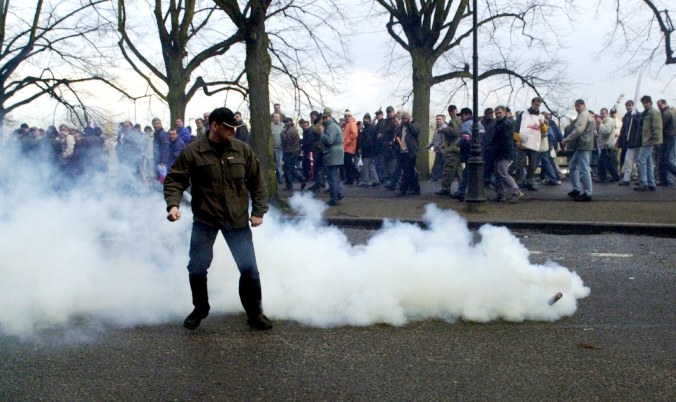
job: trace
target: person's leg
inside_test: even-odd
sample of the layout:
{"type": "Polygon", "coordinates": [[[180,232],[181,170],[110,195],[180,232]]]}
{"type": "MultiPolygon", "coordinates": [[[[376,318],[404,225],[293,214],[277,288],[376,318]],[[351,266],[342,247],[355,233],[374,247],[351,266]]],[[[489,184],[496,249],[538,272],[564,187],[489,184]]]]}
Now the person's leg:
{"type": "Polygon", "coordinates": [[[608,159],[607,151],[606,149],[602,149],[600,155],[599,154],[598,169],[598,177],[601,182],[606,182],[607,180],[607,169],[609,160],[608,159]]]}
{"type": "Polygon", "coordinates": [[[655,180],[655,170],[653,160],[653,148],[655,147],[651,147],[650,151],[646,160],[647,178],[647,183],[650,189],[651,188],[655,188],[656,185],[655,180]]]}
{"type": "Polygon", "coordinates": [[[431,173],[431,177],[433,181],[436,181],[440,179],[443,171],[444,161],[444,157],[443,153],[439,152],[435,152],[435,157],[433,167],[431,173]]]}
{"type": "Polygon", "coordinates": [[[580,164],[580,169],[582,184],[584,187],[583,193],[591,197],[593,189],[592,188],[592,181],[590,167],[590,161],[591,151],[581,151],[580,164]]]}
{"type": "Polygon", "coordinates": [[[662,154],[661,158],[663,173],[661,171],[661,185],[673,185],[675,180],[676,172],[676,137],[666,137],[661,147],[662,154]]]}
{"type": "Polygon", "coordinates": [[[370,158],[369,169],[369,177],[371,181],[371,186],[377,186],[380,184],[380,180],[378,174],[375,162],[375,158],[370,158]]]}
{"type": "Polygon", "coordinates": [[[222,230],[222,233],[240,272],[239,289],[240,299],[248,318],[248,324],[258,329],[268,329],[272,327],[268,319],[263,315],[262,300],[262,295],[259,271],[258,271],[250,226],[246,225],[244,228],[232,230],[222,230]]]}
{"type": "Polygon", "coordinates": [[[580,155],[582,151],[575,151],[572,156],[569,163],[569,173],[573,192],[580,192],[580,155]]]}
{"type": "Polygon", "coordinates": [[[402,167],[400,158],[398,157],[396,160],[396,165],[392,172],[390,176],[390,182],[389,187],[392,189],[396,189],[397,185],[398,185],[402,170],[402,167]]]}
{"type": "Polygon", "coordinates": [[[648,177],[647,162],[652,153],[652,146],[643,146],[639,149],[636,163],[638,168],[639,178],[639,185],[643,187],[648,185],[648,177]]]}
{"type": "Polygon", "coordinates": [[[324,168],[323,163],[323,154],[319,153],[316,153],[316,157],[314,167],[314,181],[315,183],[313,187],[314,190],[318,190],[322,188],[322,176],[324,168]]]}
{"type": "Polygon", "coordinates": [[[528,150],[526,151],[528,161],[527,164],[527,174],[526,181],[529,189],[534,189],[535,177],[535,173],[538,165],[539,159],[539,152],[532,150],[528,150]]]}
{"type": "Polygon", "coordinates": [[[210,265],[213,259],[213,246],[218,233],[218,229],[201,222],[195,221],[192,228],[189,256],[188,271],[194,309],[184,320],[184,327],[192,330],[198,327],[202,319],[207,318],[210,308],[208,301],[207,272],[210,265]]]}
{"type": "Polygon", "coordinates": [[[283,152],[281,148],[275,148],[274,151],[275,159],[276,175],[277,173],[278,183],[281,184],[282,183],[283,173],[283,152]]]}
{"type": "Polygon", "coordinates": [[[401,166],[401,179],[399,191],[402,196],[409,190],[412,183],[411,180],[411,176],[410,172],[411,168],[410,158],[406,154],[401,154],[400,160],[401,166]]]}
{"type": "Polygon", "coordinates": [[[440,182],[440,190],[436,193],[439,195],[449,195],[450,193],[452,183],[455,173],[457,162],[457,156],[449,153],[445,155],[444,162],[440,182]]]}
{"type": "Polygon", "coordinates": [[[525,184],[526,180],[526,176],[524,168],[526,166],[527,158],[525,149],[518,148],[516,153],[516,157],[514,161],[513,166],[515,174],[516,182],[521,186],[525,184]]]}
{"type": "Polygon", "coordinates": [[[374,156],[374,162],[377,174],[377,176],[379,179],[379,183],[385,179],[384,159],[382,154],[378,154],[374,156]]]}
{"type": "Polygon", "coordinates": [[[292,189],[292,175],[291,170],[293,167],[292,160],[294,157],[294,155],[286,152],[283,155],[283,170],[285,183],[287,189],[292,189]]]}
{"type": "Polygon", "coordinates": [[[624,160],[622,167],[622,176],[623,174],[622,180],[625,184],[630,182],[634,163],[638,148],[628,148],[625,153],[624,160]]]}
{"type": "Polygon", "coordinates": [[[339,166],[338,165],[334,166],[329,166],[328,169],[329,193],[330,195],[330,203],[335,204],[339,201],[339,197],[340,193],[339,184],[340,179],[339,174],[339,166]]]}
{"type": "Polygon", "coordinates": [[[610,175],[613,181],[619,181],[619,176],[617,168],[615,162],[613,152],[615,151],[612,149],[608,149],[606,150],[607,156],[607,161],[608,165],[607,166],[610,173],[610,175]]]}
{"type": "Polygon", "coordinates": [[[557,175],[548,152],[539,153],[541,169],[545,174],[545,176],[550,183],[555,184],[558,182],[557,175]]]}
{"type": "Polygon", "coordinates": [[[461,181],[458,188],[457,192],[454,194],[456,195],[458,199],[464,199],[466,192],[466,191],[468,184],[468,179],[469,169],[466,167],[467,168],[463,169],[461,181]]]}

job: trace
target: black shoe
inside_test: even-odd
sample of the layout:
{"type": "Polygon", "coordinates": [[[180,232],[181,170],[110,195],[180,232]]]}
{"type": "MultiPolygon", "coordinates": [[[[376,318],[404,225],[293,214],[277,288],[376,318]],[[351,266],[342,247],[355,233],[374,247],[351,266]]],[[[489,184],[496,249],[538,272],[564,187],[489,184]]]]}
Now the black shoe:
{"type": "Polygon", "coordinates": [[[387,185],[383,187],[387,189],[389,189],[387,190],[393,191],[395,190],[395,186],[387,185]]]}
{"type": "Polygon", "coordinates": [[[196,307],[186,318],[184,321],[184,327],[190,330],[196,329],[200,324],[202,319],[206,318],[208,315],[208,311],[206,312],[199,310],[196,307]]]}
{"type": "Polygon", "coordinates": [[[301,190],[304,190],[305,189],[307,184],[306,181],[302,181],[301,184],[301,190]]]}
{"type": "Polygon", "coordinates": [[[251,318],[251,317],[247,319],[247,324],[253,328],[259,330],[268,330],[272,328],[272,323],[262,312],[255,317],[251,318]]]}
{"type": "Polygon", "coordinates": [[[654,186],[649,186],[649,191],[653,192],[656,191],[656,187],[654,186]]]}
{"type": "Polygon", "coordinates": [[[538,191],[538,189],[532,185],[529,185],[525,188],[529,191],[538,191]]]}
{"type": "Polygon", "coordinates": [[[328,203],[329,206],[338,206],[339,204],[339,202],[338,201],[330,200],[328,203]]]}
{"type": "Polygon", "coordinates": [[[574,201],[579,202],[588,202],[592,200],[592,198],[591,196],[586,194],[587,193],[584,193],[574,198],[574,201]]]}
{"type": "Polygon", "coordinates": [[[630,184],[630,182],[628,181],[620,181],[618,184],[618,186],[629,186],[630,184]]]}
{"type": "Polygon", "coordinates": [[[446,190],[438,190],[440,191],[436,191],[435,194],[441,196],[451,196],[450,191],[446,190]]]}
{"type": "Polygon", "coordinates": [[[646,191],[648,190],[648,186],[646,185],[640,185],[633,188],[634,191],[646,191]]]}
{"type": "Polygon", "coordinates": [[[372,189],[373,188],[381,186],[380,185],[380,183],[375,183],[371,184],[372,189]]]}
{"type": "Polygon", "coordinates": [[[581,192],[578,190],[571,190],[567,195],[572,198],[574,199],[581,195],[581,192]]]}

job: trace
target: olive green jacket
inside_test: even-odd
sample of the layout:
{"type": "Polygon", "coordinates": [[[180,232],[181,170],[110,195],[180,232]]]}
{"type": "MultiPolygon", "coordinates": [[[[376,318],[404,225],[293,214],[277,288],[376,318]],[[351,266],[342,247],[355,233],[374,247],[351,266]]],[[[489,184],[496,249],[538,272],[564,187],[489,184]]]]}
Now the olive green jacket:
{"type": "Polygon", "coordinates": [[[460,128],[461,122],[458,116],[450,120],[446,128],[439,130],[443,133],[444,141],[444,153],[447,155],[455,154],[456,156],[460,151],[458,145],[457,146],[460,136],[460,128]]]}
{"type": "Polygon", "coordinates": [[[642,118],[641,122],[642,128],[642,146],[649,146],[660,145],[663,141],[662,132],[663,128],[662,123],[662,117],[659,111],[655,107],[651,106],[642,113],[642,118]]]}
{"type": "Polygon", "coordinates": [[[252,216],[261,217],[268,211],[267,190],[261,171],[258,159],[251,148],[244,142],[232,139],[227,145],[221,159],[205,135],[203,137],[189,144],[180,155],[167,175],[164,184],[164,195],[168,210],[174,206],[179,206],[184,191],[191,186],[192,200],[191,204],[194,219],[214,226],[223,227],[227,230],[247,227],[249,218],[249,196],[252,201],[252,216]]]}

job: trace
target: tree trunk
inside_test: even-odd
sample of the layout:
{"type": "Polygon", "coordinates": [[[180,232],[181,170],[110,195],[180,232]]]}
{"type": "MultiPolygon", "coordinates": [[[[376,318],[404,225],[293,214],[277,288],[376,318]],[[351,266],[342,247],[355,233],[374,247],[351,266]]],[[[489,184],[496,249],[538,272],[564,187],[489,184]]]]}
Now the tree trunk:
{"type": "Polygon", "coordinates": [[[172,90],[170,89],[167,95],[167,103],[169,107],[170,111],[170,120],[166,126],[166,130],[171,127],[175,127],[175,121],[179,118],[184,120],[185,111],[187,106],[187,100],[185,96],[184,91],[180,90],[172,90]]]}
{"type": "Polygon", "coordinates": [[[259,159],[264,177],[267,185],[270,202],[275,203],[279,201],[277,190],[277,183],[275,169],[274,154],[269,111],[269,76],[271,68],[271,59],[268,52],[269,39],[265,29],[265,12],[258,19],[253,11],[251,16],[248,20],[245,34],[246,50],[245,66],[249,89],[250,117],[253,149],[259,159]]]}
{"type": "Polygon", "coordinates": [[[417,157],[416,165],[421,179],[429,179],[430,167],[429,156],[425,149],[430,139],[430,119],[429,115],[432,80],[433,59],[425,53],[411,52],[413,75],[412,73],[413,87],[413,107],[412,114],[414,121],[416,121],[420,127],[420,131],[419,142],[420,150],[417,157]]]}
{"type": "Polygon", "coordinates": [[[170,121],[167,127],[175,127],[175,121],[179,118],[185,122],[185,111],[189,100],[186,95],[186,88],[189,81],[189,77],[184,77],[182,62],[183,61],[171,59],[167,69],[167,78],[168,90],[166,99],[170,110],[170,121]]]}

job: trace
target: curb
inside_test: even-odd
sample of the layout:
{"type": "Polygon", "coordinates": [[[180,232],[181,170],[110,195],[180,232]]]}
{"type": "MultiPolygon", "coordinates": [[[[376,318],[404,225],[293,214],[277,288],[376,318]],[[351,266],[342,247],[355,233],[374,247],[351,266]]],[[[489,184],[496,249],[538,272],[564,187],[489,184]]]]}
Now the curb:
{"type": "MultiPolygon", "coordinates": [[[[671,224],[599,222],[587,221],[549,221],[545,222],[533,221],[468,221],[469,228],[475,230],[485,224],[491,224],[497,226],[504,226],[512,230],[526,230],[560,235],[581,234],[593,235],[613,233],[671,238],[676,237],[676,225],[671,224]]],[[[391,218],[384,219],[374,218],[346,218],[330,217],[325,219],[329,224],[343,228],[354,228],[372,230],[377,230],[381,228],[386,220],[394,220],[417,225],[425,229],[427,225],[423,220],[402,220],[391,218]]]]}

